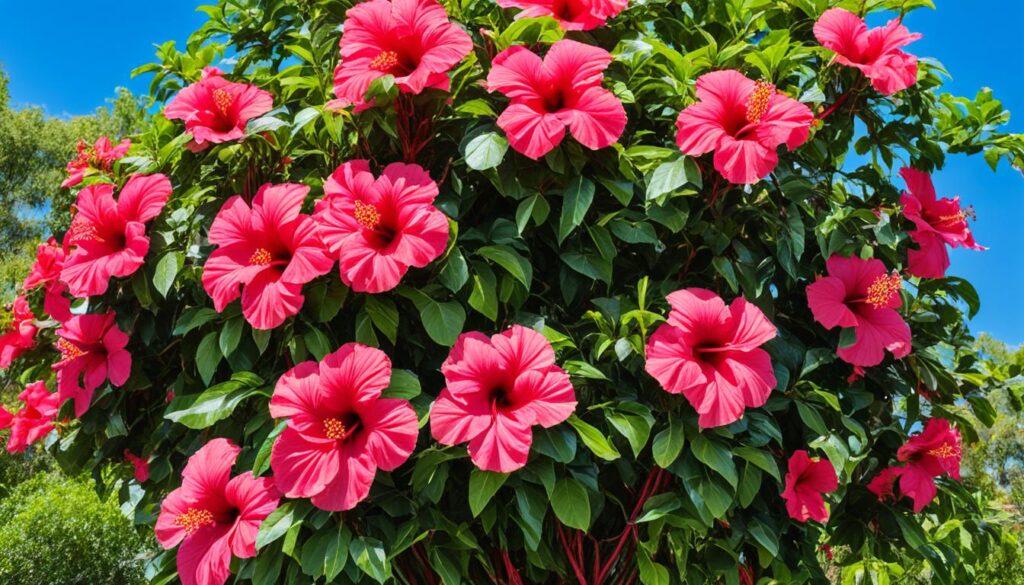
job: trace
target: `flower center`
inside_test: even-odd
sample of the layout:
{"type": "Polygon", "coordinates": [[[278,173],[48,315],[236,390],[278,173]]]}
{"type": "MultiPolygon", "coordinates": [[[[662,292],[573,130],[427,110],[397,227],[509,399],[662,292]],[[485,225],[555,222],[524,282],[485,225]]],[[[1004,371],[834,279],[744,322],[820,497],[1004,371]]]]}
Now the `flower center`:
{"type": "Polygon", "coordinates": [[[324,419],[322,422],[323,431],[325,436],[330,439],[341,441],[347,440],[359,429],[360,423],[358,417],[351,417],[346,420],[333,417],[324,419]]]}
{"type": "Polygon", "coordinates": [[[391,71],[394,68],[399,64],[398,52],[387,50],[379,53],[369,64],[370,69],[385,72],[391,71]]]}
{"type": "Polygon", "coordinates": [[[174,521],[175,525],[183,528],[187,535],[191,535],[201,528],[214,523],[214,518],[211,512],[205,509],[189,508],[186,512],[178,515],[174,521]]]}
{"type": "Polygon", "coordinates": [[[941,446],[927,451],[927,454],[940,459],[944,459],[958,457],[960,456],[960,451],[955,446],[948,443],[943,443],[941,446]]]}
{"type": "Polygon", "coordinates": [[[967,208],[961,210],[956,213],[942,216],[939,217],[936,226],[951,226],[965,221],[969,219],[973,221],[976,219],[976,214],[972,205],[967,208]]]}
{"type": "Polygon", "coordinates": [[[219,110],[223,115],[227,116],[233,103],[233,97],[228,91],[219,88],[212,91],[212,93],[214,102],[219,110]]]}
{"type": "Polygon", "coordinates": [[[895,270],[889,275],[884,275],[877,278],[868,288],[867,295],[864,301],[875,309],[880,309],[889,305],[901,289],[902,279],[895,270]]]}
{"type": "Polygon", "coordinates": [[[76,245],[82,242],[97,241],[101,239],[97,230],[93,223],[86,219],[81,215],[75,215],[69,227],[69,236],[68,241],[70,245],[76,245]]]}
{"type": "Polygon", "coordinates": [[[61,362],[69,362],[83,356],[86,352],[72,342],[64,338],[59,338],[56,345],[62,356],[61,362]]]}
{"type": "Polygon", "coordinates": [[[273,259],[271,254],[267,249],[260,247],[255,250],[249,260],[249,265],[254,266],[258,265],[263,266],[270,264],[273,259]]]}
{"type": "Polygon", "coordinates": [[[376,229],[380,222],[382,216],[374,205],[365,203],[361,201],[355,201],[355,207],[354,216],[358,223],[368,230],[372,230],[376,229]]]}
{"type": "Polygon", "coordinates": [[[775,91],[775,84],[762,80],[757,82],[754,90],[747,101],[746,120],[751,124],[758,124],[768,109],[771,97],[775,91]]]}

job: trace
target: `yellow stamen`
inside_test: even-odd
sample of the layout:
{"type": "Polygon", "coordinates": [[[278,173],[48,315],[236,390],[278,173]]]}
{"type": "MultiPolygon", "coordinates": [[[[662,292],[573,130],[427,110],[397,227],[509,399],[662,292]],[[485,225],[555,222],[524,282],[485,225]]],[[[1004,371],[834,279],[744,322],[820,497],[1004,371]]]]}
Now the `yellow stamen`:
{"type": "Polygon", "coordinates": [[[399,64],[398,53],[394,51],[382,51],[369,64],[370,69],[385,72],[389,71],[399,64]]]}
{"type": "Polygon", "coordinates": [[[212,91],[214,101],[220,112],[224,115],[228,115],[228,114],[233,103],[233,97],[228,91],[219,88],[212,91]]]}
{"type": "Polygon", "coordinates": [[[69,244],[76,245],[81,242],[96,241],[100,239],[99,234],[95,226],[89,220],[85,219],[82,215],[76,214],[69,227],[69,244]]]}
{"type": "Polygon", "coordinates": [[[949,443],[943,443],[941,446],[930,450],[927,453],[932,456],[941,459],[951,458],[960,456],[960,451],[956,446],[949,443]]]}
{"type": "Polygon", "coordinates": [[[57,347],[63,356],[61,362],[67,362],[72,361],[84,355],[87,353],[72,342],[64,338],[59,338],[56,344],[57,347]]]}
{"type": "Polygon", "coordinates": [[[747,101],[747,106],[746,119],[750,124],[758,124],[767,111],[769,106],[770,100],[776,89],[772,83],[763,80],[756,82],[754,90],[747,101]]]}
{"type": "Polygon", "coordinates": [[[269,251],[262,247],[255,250],[250,258],[249,263],[251,265],[266,265],[271,263],[273,259],[269,251]]]}
{"type": "Polygon", "coordinates": [[[337,440],[345,439],[348,430],[345,424],[341,420],[334,418],[328,418],[323,420],[323,427],[326,438],[337,440]]]}
{"type": "Polygon", "coordinates": [[[898,273],[894,271],[889,275],[884,275],[877,278],[868,288],[867,296],[865,302],[876,309],[881,309],[889,305],[895,297],[901,291],[902,279],[898,273]]]}
{"type": "Polygon", "coordinates": [[[188,535],[192,534],[203,527],[214,523],[214,517],[210,511],[203,509],[189,508],[186,512],[177,516],[174,521],[175,525],[183,528],[188,535]]]}
{"type": "Polygon", "coordinates": [[[374,205],[365,203],[361,201],[355,201],[355,207],[354,216],[358,223],[369,230],[375,229],[379,223],[381,218],[380,213],[374,205]]]}

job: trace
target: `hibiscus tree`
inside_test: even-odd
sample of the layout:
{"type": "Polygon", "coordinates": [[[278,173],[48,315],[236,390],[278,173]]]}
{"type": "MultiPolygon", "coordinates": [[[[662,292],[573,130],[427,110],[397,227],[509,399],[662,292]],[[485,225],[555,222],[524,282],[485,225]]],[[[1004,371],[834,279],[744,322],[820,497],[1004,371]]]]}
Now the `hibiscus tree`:
{"type": "Polygon", "coordinates": [[[556,147],[564,138],[567,128],[579,143],[592,150],[604,148],[619,140],[627,120],[621,101],[610,91],[602,87],[603,72],[612,61],[612,56],[604,49],[570,40],[561,40],[552,45],[543,59],[522,45],[510,47],[494,58],[487,80],[488,91],[498,91],[511,100],[496,122],[506,133],[511,147],[532,159],[537,160],[556,147]]]}
{"type": "Polygon", "coordinates": [[[279,379],[270,403],[272,417],[287,419],[288,425],[274,443],[270,461],[278,486],[287,497],[309,497],[314,505],[325,510],[342,511],[351,509],[368,496],[377,470],[392,471],[407,460],[415,447],[418,433],[418,418],[408,401],[380,396],[391,380],[391,362],[381,350],[350,342],[318,362],[309,361],[298,365],[279,379]]]}
{"type": "Polygon", "coordinates": [[[310,187],[294,184],[268,185],[259,189],[250,207],[241,196],[234,196],[225,203],[215,218],[208,235],[209,242],[218,246],[211,254],[204,267],[202,281],[204,288],[213,300],[215,309],[222,313],[230,302],[241,297],[242,311],[248,322],[256,329],[273,329],[298,312],[304,303],[302,288],[304,284],[328,272],[333,264],[322,244],[315,223],[309,215],[299,213],[310,187]]]}
{"type": "Polygon", "coordinates": [[[439,187],[419,165],[394,163],[387,166],[378,179],[371,174],[368,161],[356,160],[342,164],[325,183],[325,197],[316,203],[314,218],[320,227],[320,234],[331,255],[339,261],[341,280],[357,292],[379,293],[395,288],[410,267],[424,267],[445,251],[449,235],[448,219],[433,205],[439,187]]]}
{"type": "Polygon", "coordinates": [[[835,62],[858,69],[871,81],[874,88],[883,95],[891,95],[914,84],[917,79],[917,57],[900,50],[905,46],[921,38],[921,34],[913,34],[897,20],[892,20],[882,27],[869,29],[862,18],[842,8],[831,8],[823,13],[814,26],[815,37],[825,47],[836,53],[835,62]]]}
{"type": "Polygon", "coordinates": [[[244,137],[246,125],[250,120],[266,113],[273,108],[273,96],[251,84],[229,82],[218,68],[208,67],[203,70],[202,80],[183,88],[165,108],[164,115],[167,119],[184,121],[186,130],[192,135],[192,140],[187,146],[191,151],[200,152],[211,145],[238,140],[244,137]]]}
{"type": "Polygon", "coordinates": [[[657,380],[666,391],[675,394],[683,394],[699,415],[698,425],[705,428],[727,425],[741,418],[746,408],[760,407],[766,402],[776,383],[770,356],[759,347],[776,336],[776,329],[759,308],[742,298],[735,299],[728,307],[716,293],[705,289],[691,288],[674,292],[667,297],[672,309],[665,324],[659,327],[650,338],[646,350],[646,371],[657,380]]]}
{"type": "Polygon", "coordinates": [[[442,367],[446,385],[430,409],[431,434],[440,444],[451,445],[468,442],[469,455],[476,466],[486,471],[509,472],[521,468],[526,464],[532,442],[532,426],[537,425],[547,428],[565,421],[574,411],[577,403],[574,389],[566,372],[555,364],[555,354],[549,342],[537,331],[516,325],[502,333],[488,337],[479,332],[464,333],[459,337],[442,367]]]}
{"type": "Polygon", "coordinates": [[[250,470],[231,478],[231,470],[241,450],[228,439],[212,439],[191,456],[182,474],[182,485],[170,493],[163,501],[156,524],[156,537],[161,546],[168,550],[178,545],[177,560],[178,575],[184,585],[223,585],[230,575],[231,557],[250,558],[256,556],[256,537],[261,523],[278,507],[280,496],[271,478],[254,477],[250,470]]]}
{"type": "Polygon", "coordinates": [[[685,108],[677,118],[677,145],[684,154],[698,156],[714,151],[714,167],[728,182],[736,184],[754,184],[770,174],[778,164],[777,148],[783,144],[790,150],[794,150],[807,140],[813,115],[807,106],[779,92],[773,84],[767,81],[753,81],[734,69],[706,73],[697,79],[696,90],[698,102],[685,108]]]}
{"type": "Polygon", "coordinates": [[[171,182],[162,174],[132,176],[114,200],[114,185],[107,184],[86,186],[78,193],[73,220],[64,238],[64,246],[69,249],[61,271],[61,279],[66,282],[72,295],[82,297],[106,293],[111,278],[130,276],[143,265],[151,241],[146,234],[146,224],[159,215],[171,194],[171,182]]]}

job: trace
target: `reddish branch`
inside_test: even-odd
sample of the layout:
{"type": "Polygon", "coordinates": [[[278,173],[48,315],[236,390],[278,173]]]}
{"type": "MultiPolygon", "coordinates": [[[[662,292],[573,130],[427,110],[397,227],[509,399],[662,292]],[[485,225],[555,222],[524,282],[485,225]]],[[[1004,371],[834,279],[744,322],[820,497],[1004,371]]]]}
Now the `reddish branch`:
{"type": "Polygon", "coordinates": [[[396,119],[396,129],[399,136],[404,162],[409,163],[415,163],[420,152],[430,141],[432,135],[434,118],[425,116],[421,117],[417,111],[412,96],[401,93],[395,101],[396,119]]]}

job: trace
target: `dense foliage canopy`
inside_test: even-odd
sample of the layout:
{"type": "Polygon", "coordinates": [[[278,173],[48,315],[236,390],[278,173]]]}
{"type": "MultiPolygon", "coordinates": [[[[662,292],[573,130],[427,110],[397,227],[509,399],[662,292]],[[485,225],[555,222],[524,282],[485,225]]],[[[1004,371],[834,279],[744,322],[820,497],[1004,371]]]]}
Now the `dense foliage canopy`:
{"type": "Polygon", "coordinates": [[[935,194],[929,179],[952,153],[982,154],[991,167],[1024,165],[1024,138],[997,130],[1009,116],[986,90],[971,99],[943,94],[941,64],[912,56],[915,37],[897,19],[930,0],[500,0],[221,0],[183,48],[168,42],[138,74],[153,74],[151,97],[160,107],[125,151],[115,139],[86,148],[69,168],[76,205],[40,250],[0,355],[25,392],[6,418],[11,451],[40,441],[67,470],[87,470],[169,549],[149,565],[152,582],[218,583],[539,583],[632,584],[860,581],[888,582],[909,554],[940,583],[967,582],[1001,537],[984,492],[960,483],[960,448],[996,419],[988,394],[1009,378],[978,360],[965,320],[980,304],[969,282],[948,274],[948,246],[981,249],[969,228],[971,194],[935,194]]]}

